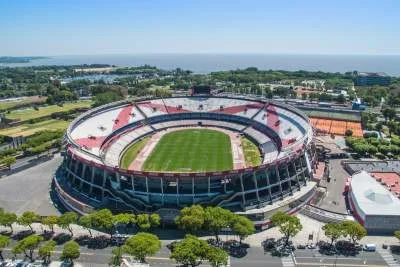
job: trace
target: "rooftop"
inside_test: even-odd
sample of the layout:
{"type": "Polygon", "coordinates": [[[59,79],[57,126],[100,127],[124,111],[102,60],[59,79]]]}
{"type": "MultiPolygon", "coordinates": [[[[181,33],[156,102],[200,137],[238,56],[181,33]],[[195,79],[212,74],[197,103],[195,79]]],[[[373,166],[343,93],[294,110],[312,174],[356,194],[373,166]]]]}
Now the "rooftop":
{"type": "Polygon", "coordinates": [[[357,173],[352,176],[351,185],[351,189],[355,197],[355,200],[362,211],[367,215],[385,215],[400,216],[400,200],[393,195],[387,188],[375,180],[375,178],[365,171],[360,171],[362,172],[357,173]]]}

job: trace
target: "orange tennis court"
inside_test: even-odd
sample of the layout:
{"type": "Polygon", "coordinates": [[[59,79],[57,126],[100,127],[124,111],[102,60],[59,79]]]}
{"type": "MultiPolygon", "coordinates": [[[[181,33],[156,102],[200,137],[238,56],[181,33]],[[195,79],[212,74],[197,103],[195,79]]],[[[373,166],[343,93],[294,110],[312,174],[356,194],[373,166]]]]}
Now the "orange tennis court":
{"type": "Polygon", "coordinates": [[[362,137],[363,133],[362,129],[361,122],[353,122],[341,120],[326,119],[318,118],[310,118],[311,120],[312,125],[320,132],[328,134],[341,135],[345,135],[346,130],[352,130],[354,136],[358,137],[362,137]]]}

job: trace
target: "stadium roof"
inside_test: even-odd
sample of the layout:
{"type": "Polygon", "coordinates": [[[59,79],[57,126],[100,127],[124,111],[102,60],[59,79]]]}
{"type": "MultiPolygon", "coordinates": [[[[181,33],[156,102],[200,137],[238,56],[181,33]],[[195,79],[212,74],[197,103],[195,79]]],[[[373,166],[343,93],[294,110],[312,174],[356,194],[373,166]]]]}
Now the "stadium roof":
{"type": "Polygon", "coordinates": [[[400,215],[400,200],[396,197],[382,185],[378,182],[368,173],[364,171],[360,171],[362,172],[357,173],[352,176],[351,185],[351,189],[355,197],[355,200],[362,211],[367,215],[400,215]]]}

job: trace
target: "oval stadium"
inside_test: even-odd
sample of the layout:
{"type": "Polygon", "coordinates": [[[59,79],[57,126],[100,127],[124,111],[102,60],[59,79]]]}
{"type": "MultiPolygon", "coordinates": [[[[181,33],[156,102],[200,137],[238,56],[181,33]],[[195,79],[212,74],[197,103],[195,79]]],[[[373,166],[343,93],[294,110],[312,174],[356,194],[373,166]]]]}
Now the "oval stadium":
{"type": "Polygon", "coordinates": [[[127,100],[106,105],[90,110],[74,120],[69,126],[66,133],[66,149],[63,163],[57,172],[53,182],[58,198],[67,209],[83,214],[105,207],[114,211],[149,212],[158,212],[165,223],[173,219],[181,208],[195,204],[207,206],[220,206],[246,216],[255,222],[256,226],[262,227],[267,224],[269,217],[278,210],[293,212],[307,202],[313,195],[316,184],[312,181],[316,151],[313,142],[313,129],[308,118],[297,109],[279,102],[258,98],[204,95],[200,96],[183,96],[166,98],[127,100]]]}

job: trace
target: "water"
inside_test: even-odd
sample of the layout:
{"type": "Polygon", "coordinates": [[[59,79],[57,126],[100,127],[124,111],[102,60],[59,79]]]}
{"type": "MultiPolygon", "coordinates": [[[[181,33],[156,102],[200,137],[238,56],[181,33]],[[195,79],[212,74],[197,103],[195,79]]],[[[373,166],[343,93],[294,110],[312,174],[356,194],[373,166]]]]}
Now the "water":
{"type": "Polygon", "coordinates": [[[395,76],[400,76],[400,55],[387,56],[349,55],[303,55],[263,54],[147,54],[125,55],[120,54],[118,55],[90,55],[68,56],[55,56],[48,59],[35,60],[29,63],[13,64],[6,64],[9,66],[64,65],[91,64],[97,63],[110,64],[120,66],[137,66],[146,64],[156,66],[163,69],[173,69],[178,67],[191,70],[197,73],[206,73],[221,70],[229,70],[250,67],[256,67],[260,69],[299,70],[334,72],[343,72],[355,70],[373,72],[385,72],[390,75],[395,76]]]}

